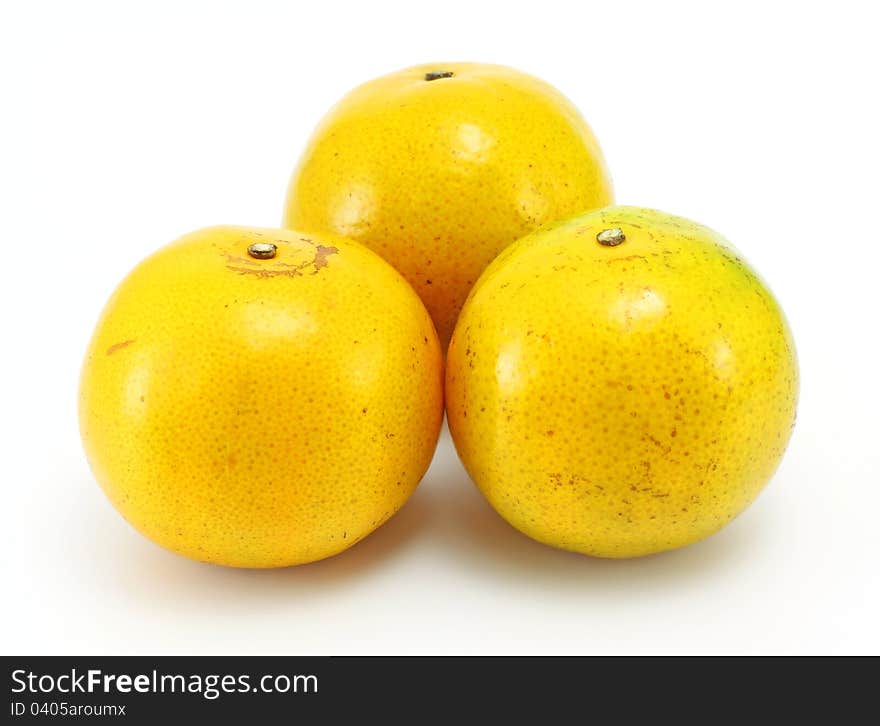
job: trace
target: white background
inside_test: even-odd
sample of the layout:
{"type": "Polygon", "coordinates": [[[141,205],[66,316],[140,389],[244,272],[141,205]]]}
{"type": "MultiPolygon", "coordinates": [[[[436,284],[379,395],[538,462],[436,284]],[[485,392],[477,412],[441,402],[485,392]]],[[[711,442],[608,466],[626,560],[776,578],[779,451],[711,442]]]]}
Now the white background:
{"type": "Polygon", "coordinates": [[[878,422],[880,215],[877,21],[869,3],[733,3],[726,11],[714,3],[371,2],[356,3],[93,3],[3,2],[0,16],[0,237],[5,250],[2,268],[2,403],[2,651],[9,653],[880,653],[880,451],[878,422]],[[414,63],[447,59],[504,62],[549,80],[579,105],[603,144],[621,202],[656,207],[700,221],[726,234],[769,281],[790,317],[801,359],[802,391],[798,425],[780,472],[755,504],[721,534],[688,549],[635,561],[601,561],[552,550],[518,535],[491,511],[462,472],[445,433],[431,470],[410,503],[386,526],[350,551],[323,563],[277,571],[239,571],[197,564],[164,552],[132,531],[103,498],[81,453],[76,420],[76,386],[82,355],[96,317],[115,284],[141,257],[186,231],[219,223],[277,225],[289,174],[311,128],[335,100],[360,81],[414,63]]]}

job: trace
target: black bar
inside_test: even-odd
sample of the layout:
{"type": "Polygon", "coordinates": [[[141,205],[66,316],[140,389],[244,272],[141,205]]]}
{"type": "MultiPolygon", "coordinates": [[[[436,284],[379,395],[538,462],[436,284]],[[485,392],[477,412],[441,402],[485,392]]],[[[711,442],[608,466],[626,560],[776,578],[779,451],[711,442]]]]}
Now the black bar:
{"type": "Polygon", "coordinates": [[[721,716],[763,721],[772,710],[789,716],[807,706],[814,717],[826,706],[835,723],[844,723],[845,713],[857,713],[876,686],[876,668],[866,659],[842,680],[837,665],[826,660],[753,658],[425,657],[144,657],[3,657],[8,699],[3,709],[5,723],[41,723],[79,719],[132,723],[205,723],[216,717],[224,723],[322,723],[342,721],[432,723],[439,719],[470,723],[476,708],[498,719],[509,713],[517,723],[532,713],[540,724],[569,721],[565,714],[587,721],[633,722],[640,713],[656,722],[702,713],[704,723],[721,716]],[[845,695],[835,699],[835,685],[846,687],[845,695]]]}

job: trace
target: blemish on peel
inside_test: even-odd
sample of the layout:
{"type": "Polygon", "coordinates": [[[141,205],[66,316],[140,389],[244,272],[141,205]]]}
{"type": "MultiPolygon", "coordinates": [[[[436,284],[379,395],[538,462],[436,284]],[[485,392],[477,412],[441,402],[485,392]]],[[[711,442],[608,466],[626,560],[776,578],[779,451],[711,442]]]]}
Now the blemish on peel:
{"type": "Polygon", "coordinates": [[[261,265],[252,259],[230,254],[225,254],[226,259],[228,264],[242,264],[257,267],[261,265]]]}
{"type": "Polygon", "coordinates": [[[338,248],[331,246],[325,246],[319,244],[316,249],[315,257],[313,263],[315,273],[327,266],[327,258],[332,255],[337,254],[339,252],[338,248]]]}
{"type": "Polygon", "coordinates": [[[294,277],[303,276],[308,268],[313,268],[310,274],[317,274],[324,268],[328,266],[328,258],[339,252],[337,247],[320,245],[316,246],[314,257],[310,260],[299,263],[289,263],[274,261],[268,266],[236,259],[228,261],[237,263],[244,262],[245,266],[238,264],[227,264],[227,269],[242,275],[251,275],[263,279],[268,279],[278,277],[294,277]]]}
{"type": "Polygon", "coordinates": [[[128,340],[122,341],[112,345],[107,349],[106,354],[111,355],[116,352],[127,347],[135,342],[133,338],[128,340]]]}

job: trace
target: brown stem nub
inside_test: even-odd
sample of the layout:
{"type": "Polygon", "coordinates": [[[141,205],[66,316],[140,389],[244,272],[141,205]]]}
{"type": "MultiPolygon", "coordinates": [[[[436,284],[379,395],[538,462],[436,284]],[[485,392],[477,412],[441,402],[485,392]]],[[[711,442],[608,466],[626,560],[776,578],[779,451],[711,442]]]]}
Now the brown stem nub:
{"type": "Polygon", "coordinates": [[[277,248],[275,244],[271,243],[257,242],[250,245],[247,251],[250,256],[256,259],[269,259],[274,258],[277,252],[277,248]]]}
{"type": "Polygon", "coordinates": [[[454,73],[450,71],[433,71],[425,73],[425,81],[431,81],[444,78],[449,78],[454,76],[454,73]]]}
{"type": "Polygon", "coordinates": [[[624,242],[626,238],[621,228],[617,227],[613,228],[605,229],[598,233],[597,240],[601,245],[612,247],[619,245],[624,242]]]}

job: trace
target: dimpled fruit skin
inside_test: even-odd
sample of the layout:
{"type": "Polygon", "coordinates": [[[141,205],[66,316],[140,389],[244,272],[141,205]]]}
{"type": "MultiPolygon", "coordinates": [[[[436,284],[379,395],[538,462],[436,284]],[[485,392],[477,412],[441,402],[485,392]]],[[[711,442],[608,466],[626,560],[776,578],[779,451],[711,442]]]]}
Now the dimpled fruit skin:
{"type": "Polygon", "coordinates": [[[514,526],[536,540],[565,549],[603,557],[633,557],[687,545],[722,528],[755,498],[777,467],[795,419],[798,378],[793,342],[781,309],[757,275],[721,236],[693,222],[648,209],[613,207],[559,223],[508,248],[482,275],[463,310],[447,356],[447,416],[456,447],[469,473],[495,509],[514,526]],[[615,248],[598,244],[597,233],[616,226],[622,229],[627,240],[615,248]]]}
{"type": "Polygon", "coordinates": [[[509,244],[548,222],[612,203],[612,186],[599,145],[578,111],[563,95],[542,81],[504,66],[462,63],[436,63],[412,67],[368,82],[350,93],[328,113],[314,133],[291,179],[283,226],[310,231],[329,231],[363,242],[394,265],[415,288],[433,317],[444,350],[470,287],[488,263],[509,244]],[[425,74],[437,70],[452,72],[453,77],[427,81],[425,74]]]}
{"type": "Polygon", "coordinates": [[[290,231],[216,226],[184,236],[140,263],[118,287],[103,311],[87,353],[80,386],[80,426],[85,449],[96,477],[115,507],[143,534],[170,550],[197,560],[240,567],[286,566],[318,560],[346,549],[387,520],[409,497],[431,461],[442,419],[442,355],[431,320],[416,295],[399,274],[371,251],[343,239],[309,237],[290,231]],[[272,242],[279,248],[275,259],[251,259],[246,250],[252,242],[272,242]]]}

